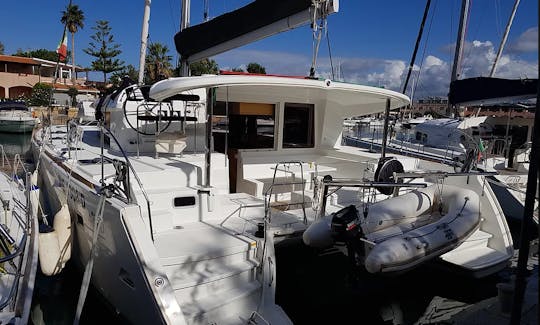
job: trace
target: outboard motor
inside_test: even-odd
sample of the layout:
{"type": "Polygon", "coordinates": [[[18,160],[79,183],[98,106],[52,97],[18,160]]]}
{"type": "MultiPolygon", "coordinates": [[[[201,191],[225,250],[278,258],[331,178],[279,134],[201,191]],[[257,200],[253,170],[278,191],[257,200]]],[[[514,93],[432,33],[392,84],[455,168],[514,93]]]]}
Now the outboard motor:
{"type": "Polygon", "coordinates": [[[360,239],[363,235],[362,229],[360,223],[359,212],[353,204],[332,214],[331,227],[332,236],[336,244],[346,245],[347,249],[347,254],[351,263],[356,266],[356,261],[355,254],[363,255],[364,250],[363,243],[360,239]]]}
{"type": "Polygon", "coordinates": [[[347,243],[351,240],[356,239],[361,231],[360,222],[358,211],[354,205],[350,205],[332,214],[331,226],[332,236],[336,242],[343,242],[347,243]]]}

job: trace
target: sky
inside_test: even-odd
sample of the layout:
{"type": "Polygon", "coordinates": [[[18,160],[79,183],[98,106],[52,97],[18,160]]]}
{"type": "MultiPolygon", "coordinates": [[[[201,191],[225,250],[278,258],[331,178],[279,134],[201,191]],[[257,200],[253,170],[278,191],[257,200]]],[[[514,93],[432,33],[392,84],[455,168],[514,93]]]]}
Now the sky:
{"type": "MultiPolygon", "coordinates": [[[[375,1],[357,0],[340,0],[338,12],[328,17],[326,32],[321,41],[317,61],[316,70],[319,77],[388,88],[401,91],[415,43],[426,2],[422,0],[379,0],[375,1]]],[[[461,0],[433,0],[417,56],[411,84],[415,91],[406,93],[414,99],[447,95],[457,33],[461,0]]],[[[23,1],[3,1],[2,6],[3,16],[0,22],[0,41],[5,45],[5,54],[13,54],[19,49],[24,51],[42,48],[55,50],[64,29],[59,18],[70,0],[27,0],[23,1]]],[[[87,48],[97,20],[108,20],[115,40],[121,47],[121,60],[138,68],[144,0],[72,0],[83,10],[85,17],[84,27],[75,36],[75,61],[78,66],[90,67],[93,58],[82,51],[87,48]]],[[[308,75],[313,58],[313,33],[308,25],[214,56],[221,69],[243,67],[251,62],[260,63],[270,74],[308,75]]],[[[488,76],[514,3],[512,0],[472,0],[460,78],[488,76]]],[[[502,56],[495,76],[505,78],[538,78],[538,0],[521,0],[502,56]]],[[[173,37],[179,31],[181,0],[153,0],[151,4],[149,41],[165,44],[176,63],[177,57],[173,37]]],[[[241,7],[252,0],[208,0],[210,18],[241,7]]],[[[191,25],[202,23],[204,0],[191,0],[191,25]]],[[[90,74],[91,79],[100,80],[101,73],[90,74]]]]}

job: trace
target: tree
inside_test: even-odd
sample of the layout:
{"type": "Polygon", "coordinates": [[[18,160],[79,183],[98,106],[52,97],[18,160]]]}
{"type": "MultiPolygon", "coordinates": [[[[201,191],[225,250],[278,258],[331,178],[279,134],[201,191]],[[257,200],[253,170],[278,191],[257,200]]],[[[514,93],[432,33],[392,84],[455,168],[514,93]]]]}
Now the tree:
{"type": "Polygon", "coordinates": [[[248,73],[266,74],[266,72],[265,67],[257,63],[252,62],[248,64],[246,69],[248,73]]]}
{"type": "Polygon", "coordinates": [[[243,68],[241,67],[235,67],[237,68],[233,68],[232,71],[235,72],[245,72],[243,68]]]}
{"type": "MultiPolygon", "coordinates": [[[[43,49],[31,50],[24,52],[20,49],[18,49],[14,56],[28,57],[33,58],[38,58],[55,62],[58,58],[58,54],[54,51],[43,49]]],[[[67,61],[67,57],[66,56],[66,60],[60,62],[64,62],[67,61]]]]}
{"type": "Polygon", "coordinates": [[[118,71],[122,69],[124,62],[116,58],[121,52],[119,44],[115,44],[114,38],[111,32],[111,28],[108,24],[108,21],[98,20],[95,27],[91,28],[95,30],[95,34],[91,36],[92,41],[89,44],[89,48],[82,50],[87,54],[96,58],[96,60],[92,61],[92,67],[95,71],[99,71],[103,72],[104,80],[105,83],[107,80],[107,73],[118,71]]]}
{"type": "Polygon", "coordinates": [[[83,11],[79,9],[78,5],[69,4],[66,8],[66,10],[62,12],[61,22],[64,24],[71,34],[72,45],[72,49],[71,53],[72,57],[72,81],[75,85],[75,54],[74,35],[80,27],[82,29],[84,26],[84,15],[83,11]]]}
{"type": "Polygon", "coordinates": [[[70,87],[67,92],[71,99],[71,106],[74,107],[77,105],[77,98],[76,98],[79,92],[78,91],[76,87],[70,87]]]}
{"type": "Polygon", "coordinates": [[[3,55],[4,53],[4,45],[1,41],[0,43],[0,55],[3,55]]]}
{"type": "Polygon", "coordinates": [[[37,83],[33,86],[31,96],[29,102],[30,105],[35,106],[45,106],[49,105],[50,95],[51,97],[52,91],[52,86],[48,84],[41,83],[37,83]]]}
{"type": "Polygon", "coordinates": [[[135,82],[138,78],[138,74],[139,72],[133,65],[129,64],[128,65],[123,67],[122,69],[115,72],[111,75],[110,80],[115,87],[119,86],[125,76],[127,76],[135,82]]]}
{"type": "Polygon", "coordinates": [[[153,83],[168,77],[171,76],[172,63],[171,65],[172,56],[168,54],[168,47],[160,43],[150,43],[148,47],[148,54],[146,58],[146,69],[145,78],[147,83],[153,83]]]}
{"type": "Polygon", "coordinates": [[[219,70],[218,64],[215,60],[206,58],[202,60],[197,62],[191,63],[190,66],[191,75],[195,76],[199,76],[205,74],[218,74],[219,70]]]}

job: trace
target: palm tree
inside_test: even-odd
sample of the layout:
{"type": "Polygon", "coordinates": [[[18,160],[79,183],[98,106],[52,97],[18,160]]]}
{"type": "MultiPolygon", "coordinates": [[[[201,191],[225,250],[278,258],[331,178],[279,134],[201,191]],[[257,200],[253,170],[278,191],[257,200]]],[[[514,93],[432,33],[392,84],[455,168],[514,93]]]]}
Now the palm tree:
{"type": "Polygon", "coordinates": [[[169,50],[167,46],[160,43],[150,43],[148,47],[148,54],[146,60],[147,82],[152,83],[162,79],[170,76],[171,72],[172,64],[171,65],[172,56],[167,54],[169,50]]]}
{"type": "Polygon", "coordinates": [[[85,19],[83,11],[79,9],[78,5],[73,5],[70,3],[66,8],[66,10],[62,12],[61,22],[64,24],[71,34],[72,50],[71,52],[72,56],[72,81],[75,86],[75,56],[74,35],[80,27],[82,29],[84,26],[84,19],[85,19]]]}

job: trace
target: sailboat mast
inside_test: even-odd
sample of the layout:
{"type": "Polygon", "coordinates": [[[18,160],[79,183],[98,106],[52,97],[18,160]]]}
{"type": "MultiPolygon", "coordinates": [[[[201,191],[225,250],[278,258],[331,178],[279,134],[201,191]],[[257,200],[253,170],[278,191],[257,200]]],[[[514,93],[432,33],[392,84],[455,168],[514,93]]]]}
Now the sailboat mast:
{"type": "MultiPolygon", "coordinates": [[[[465,41],[465,33],[466,29],[465,26],[468,19],[469,10],[470,4],[470,0],[463,0],[462,2],[459,27],[453,64],[451,78],[451,83],[458,79],[458,72],[461,66],[461,62],[463,50],[463,45],[465,41]]],[[[450,115],[452,106],[449,100],[447,110],[447,115],[450,115]]]]}
{"type": "Polygon", "coordinates": [[[520,2],[520,0],[516,0],[513,8],[512,13],[506,26],[505,32],[500,45],[490,73],[489,77],[493,77],[495,73],[497,65],[508,37],[509,32],[518,6],[520,2]]]}
{"type": "Polygon", "coordinates": [[[469,0],[463,0],[462,3],[458,35],[456,43],[456,48],[453,65],[452,73],[451,77],[451,81],[454,81],[458,79],[458,72],[460,68],[463,50],[463,45],[465,41],[465,30],[466,30],[465,26],[468,19],[469,10],[470,2],[469,0]]]}
{"type": "Polygon", "coordinates": [[[143,18],[141,37],[140,59],[139,63],[139,67],[138,84],[142,85],[144,81],[145,66],[145,62],[147,46],[148,34],[150,14],[150,10],[151,0],[145,0],[145,6],[143,18]]]}
{"type": "MultiPolygon", "coordinates": [[[[182,3],[181,16],[181,20],[180,31],[184,30],[190,26],[190,0],[183,0],[182,3]]],[[[181,57],[180,67],[181,67],[180,71],[180,75],[183,76],[189,76],[189,65],[186,59],[182,58],[181,57]]]]}

